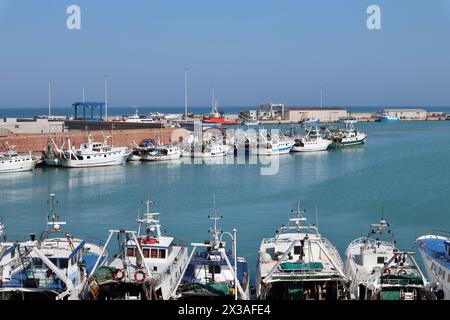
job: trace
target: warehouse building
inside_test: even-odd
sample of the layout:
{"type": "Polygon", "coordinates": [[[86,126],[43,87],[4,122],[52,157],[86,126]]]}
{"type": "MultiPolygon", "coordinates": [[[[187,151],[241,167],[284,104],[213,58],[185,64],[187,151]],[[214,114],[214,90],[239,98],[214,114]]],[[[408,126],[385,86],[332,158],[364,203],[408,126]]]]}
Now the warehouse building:
{"type": "MultiPolygon", "coordinates": [[[[331,107],[322,108],[316,107],[288,107],[283,110],[284,115],[283,120],[287,120],[291,122],[297,122],[305,120],[316,119],[320,120],[322,122],[333,122],[337,121],[341,118],[344,118],[348,116],[348,112],[345,108],[331,107]]],[[[280,115],[282,114],[281,110],[277,110],[280,115]]]]}
{"type": "Polygon", "coordinates": [[[0,135],[3,136],[13,134],[23,134],[46,133],[58,133],[63,132],[65,128],[64,121],[54,121],[42,118],[27,118],[23,119],[13,118],[2,118],[0,121],[0,135]]]}

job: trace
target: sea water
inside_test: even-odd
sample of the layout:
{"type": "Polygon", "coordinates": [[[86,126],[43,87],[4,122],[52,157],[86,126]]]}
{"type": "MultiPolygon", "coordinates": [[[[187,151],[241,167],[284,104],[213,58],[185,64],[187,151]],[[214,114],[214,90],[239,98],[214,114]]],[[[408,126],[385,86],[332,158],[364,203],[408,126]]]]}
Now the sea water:
{"type": "MultiPolygon", "coordinates": [[[[295,209],[299,201],[310,222],[318,224],[321,233],[337,247],[343,258],[346,247],[353,239],[367,235],[369,224],[377,222],[383,215],[389,222],[402,250],[414,250],[414,238],[430,229],[450,230],[450,121],[424,121],[391,123],[357,123],[356,128],[368,134],[366,145],[315,153],[299,153],[279,156],[279,171],[273,175],[261,175],[261,164],[190,164],[186,161],[128,163],[122,166],[79,169],[71,169],[39,166],[35,171],[0,175],[0,215],[5,223],[9,241],[24,240],[30,232],[37,234],[45,228],[49,206],[47,202],[49,193],[56,193],[59,201],[57,210],[63,220],[68,221],[67,231],[80,238],[106,240],[108,229],[135,229],[137,216],[146,212],[143,202],[149,198],[155,201],[153,210],[159,212],[163,231],[188,243],[209,239],[208,229],[212,226],[208,216],[215,213],[224,217],[220,225],[225,232],[237,228],[239,254],[248,257],[253,277],[261,239],[274,236],[277,228],[288,222],[291,209],[295,209]]],[[[286,131],[291,126],[274,126],[286,131]]],[[[223,238],[230,243],[229,237],[223,238]]]]}

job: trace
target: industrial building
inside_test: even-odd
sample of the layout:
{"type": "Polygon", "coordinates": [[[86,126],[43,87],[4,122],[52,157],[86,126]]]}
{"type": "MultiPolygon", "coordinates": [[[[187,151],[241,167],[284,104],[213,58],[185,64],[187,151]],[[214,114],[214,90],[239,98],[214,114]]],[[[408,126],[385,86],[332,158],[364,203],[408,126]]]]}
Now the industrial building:
{"type": "Polygon", "coordinates": [[[318,119],[322,122],[334,122],[340,119],[348,116],[348,112],[345,108],[333,107],[287,107],[283,104],[277,103],[278,104],[271,103],[269,104],[264,104],[259,106],[259,110],[241,110],[239,116],[241,119],[248,120],[273,120],[297,123],[304,120],[314,119],[318,119]]]}
{"type": "Polygon", "coordinates": [[[64,132],[65,126],[65,121],[55,121],[49,120],[45,118],[36,118],[27,118],[23,119],[15,118],[4,118],[0,119],[0,136],[3,136],[13,134],[23,134],[46,133],[57,133],[64,132]]]}
{"type": "Polygon", "coordinates": [[[320,120],[320,122],[334,122],[340,119],[348,116],[348,112],[345,108],[331,107],[322,107],[324,108],[316,107],[289,107],[284,110],[284,115],[283,119],[292,122],[297,122],[305,120],[316,119],[320,120]]]}

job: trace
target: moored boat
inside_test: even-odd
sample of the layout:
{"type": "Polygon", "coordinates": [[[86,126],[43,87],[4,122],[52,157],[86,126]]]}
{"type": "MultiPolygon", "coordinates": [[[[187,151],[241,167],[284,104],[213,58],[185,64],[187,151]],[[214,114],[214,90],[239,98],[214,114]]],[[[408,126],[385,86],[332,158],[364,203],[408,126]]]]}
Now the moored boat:
{"type": "Polygon", "coordinates": [[[91,299],[103,300],[107,299],[142,300],[165,300],[172,299],[183,270],[188,262],[188,250],[186,246],[178,241],[173,237],[162,234],[160,222],[154,218],[160,213],[150,212],[150,205],[154,202],[146,201],[147,212],[143,217],[138,219],[138,226],[137,231],[116,230],[110,230],[108,239],[105,244],[105,248],[109,245],[113,235],[117,235],[118,245],[118,252],[107,266],[98,268],[96,264],[90,274],[89,289],[91,299]]]}
{"type": "Polygon", "coordinates": [[[125,163],[132,152],[131,148],[125,147],[114,147],[107,144],[107,137],[105,137],[103,142],[95,142],[89,135],[87,143],[82,143],[78,149],[75,149],[71,144],[70,139],[67,139],[68,146],[67,149],[63,149],[57,150],[60,155],[58,159],[63,167],[76,168],[90,167],[109,166],[121,165],[125,163]]]}
{"type": "Polygon", "coordinates": [[[293,211],[293,217],[289,219],[289,224],[277,230],[275,237],[263,239],[260,246],[256,279],[256,294],[258,299],[269,300],[342,300],[348,298],[348,279],[342,271],[343,264],[338,252],[333,245],[319,234],[317,226],[310,224],[307,219],[303,216],[304,212],[298,205],[297,210],[293,211]]]}
{"type": "Polygon", "coordinates": [[[332,141],[328,140],[329,139],[324,139],[319,129],[315,126],[311,126],[306,129],[306,135],[295,135],[293,136],[295,143],[290,152],[308,152],[323,151],[327,150],[332,141]]]}
{"type": "Polygon", "coordinates": [[[250,149],[253,155],[261,155],[265,156],[276,155],[288,154],[291,150],[294,145],[294,140],[284,134],[280,134],[275,137],[268,133],[266,135],[264,131],[259,133],[257,145],[250,149]]]}
{"type": "Polygon", "coordinates": [[[354,146],[360,145],[364,144],[367,137],[366,134],[355,129],[352,122],[346,121],[344,130],[340,128],[336,129],[327,129],[327,138],[333,142],[329,146],[329,148],[334,148],[354,146]]]}
{"type": "Polygon", "coordinates": [[[237,256],[237,233],[235,228],[232,234],[228,232],[224,232],[217,227],[217,222],[223,218],[216,215],[208,218],[213,219],[214,226],[209,231],[211,239],[202,243],[192,243],[193,249],[190,255],[190,259],[182,278],[177,293],[177,299],[195,300],[204,299],[212,300],[215,299],[227,300],[249,300],[250,298],[248,263],[245,257],[237,256]],[[224,235],[229,235],[233,243],[232,249],[226,249],[226,242],[222,239],[224,235]],[[201,247],[203,250],[196,250],[201,247]]]}
{"type": "Polygon", "coordinates": [[[55,210],[56,199],[54,194],[51,194],[51,210],[48,216],[47,230],[43,231],[37,240],[34,234],[30,235],[30,240],[23,242],[16,242],[2,254],[1,266],[0,299],[41,300],[60,300],[64,299],[75,300],[83,299],[83,289],[86,283],[87,276],[97,260],[101,266],[106,259],[107,253],[99,246],[74,237],[62,229],[66,222],[59,220],[59,216],[55,210]],[[2,262],[7,259],[6,263],[2,262]]]}
{"type": "Polygon", "coordinates": [[[432,290],[438,299],[450,300],[450,232],[442,231],[433,231],[429,233],[421,236],[416,239],[416,244],[423,261],[428,278],[431,283],[432,290]]]}
{"type": "Polygon", "coordinates": [[[30,153],[27,155],[20,155],[12,149],[15,147],[8,144],[6,146],[8,150],[6,152],[0,153],[0,173],[9,173],[27,171],[33,171],[36,165],[36,161],[30,153]]]}
{"type": "Polygon", "coordinates": [[[377,121],[382,122],[399,122],[400,120],[400,118],[399,117],[395,117],[388,115],[390,114],[384,113],[377,116],[377,121]]]}
{"type": "Polygon", "coordinates": [[[427,287],[427,282],[420,268],[413,257],[414,252],[402,251],[397,248],[393,232],[386,220],[382,218],[379,223],[371,224],[371,229],[366,237],[359,238],[351,242],[346,251],[346,255],[345,272],[351,281],[350,290],[353,298],[360,300],[436,300],[435,296],[431,293],[427,287]]]}

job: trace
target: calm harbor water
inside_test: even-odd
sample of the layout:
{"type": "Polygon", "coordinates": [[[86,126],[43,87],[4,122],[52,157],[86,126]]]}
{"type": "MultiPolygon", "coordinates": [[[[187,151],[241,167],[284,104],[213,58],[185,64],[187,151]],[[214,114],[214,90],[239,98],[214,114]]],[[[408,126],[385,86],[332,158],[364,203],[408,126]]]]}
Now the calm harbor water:
{"type": "Polygon", "coordinates": [[[311,154],[293,154],[281,156],[279,172],[271,176],[261,176],[259,165],[216,165],[212,164],[194,165],[181,162],[153,163],[130,163],[123,166],[86,169],[71,169],[40,167],[33,172],[0,175],[0,215],[6,224],[9,240],[24,239],[30,232],[39,233],[45,226],[48,209],[48,193],[55,192],[59,201],[58,209],[62,218],[68,221],[67,229],[75,236],[106,240],[108,228],[135,228],[137,214],[146,210],[141,202],[149,197],[157,202],[153,208],[160,212],[163,229],[187,242],[207,240],[210,223],[207,217],[213,213],[213,194],[215,194],[218,213],[224,216],[223,229],[229,231],[234,227],[238,228],[239,253],[248,257],[253,271],[261,238],[273,236],[276,229],[287,222],[290,210],[295,208],[298,200],[307,211],[307,217],[314,223],[316,219],[316,212],[321,233],[336,245],[343,257],[348,242],[367,233],[369,224],[377,221],[383,213],[391,224],[402,249],[413,249],[416,235],[430,228],[450,230],[450,120],[394,123],[358,123],[357,127],[369,135],[365,146],[311,154]]]}

